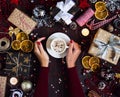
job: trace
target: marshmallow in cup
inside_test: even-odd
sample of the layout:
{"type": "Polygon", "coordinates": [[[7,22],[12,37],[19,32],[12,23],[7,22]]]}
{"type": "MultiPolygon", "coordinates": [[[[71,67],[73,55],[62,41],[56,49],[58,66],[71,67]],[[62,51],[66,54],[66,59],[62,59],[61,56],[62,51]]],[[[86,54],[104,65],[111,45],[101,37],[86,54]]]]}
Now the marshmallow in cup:
{"type": "Polygon", "coordinates": [[[66,41],[64,39],[60,38],[56,38],[52,40],[50,46],[53,52],[55,52],[57,54],[61,54],[65,52],[67,48],[69,48],[67,45],[66,41]]]}

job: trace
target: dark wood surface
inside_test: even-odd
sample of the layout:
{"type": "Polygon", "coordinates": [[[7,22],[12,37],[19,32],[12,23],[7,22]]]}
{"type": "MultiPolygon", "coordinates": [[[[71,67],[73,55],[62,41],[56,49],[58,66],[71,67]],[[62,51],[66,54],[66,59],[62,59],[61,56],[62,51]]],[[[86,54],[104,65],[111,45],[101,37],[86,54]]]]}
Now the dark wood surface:
{"type": "MultiPolygon", "coordinates": [[[[90,35],[86,37],[82,36],[81,33],[81,29],[87,26],[81,27],[77,26],[77,29],[75,30],[70,29],[70,27],[62,24],[60,23],[55,23],[52,28],[46,27],[42,27],[38,29],[36,29],[31,33],[38,33],[37,37],[33,39],[30,35],[30,39],[34,42],[37,38],[44,36],[46,37],[46,40],[42,42],[43,45],[46,51],[46,42],[48,37],[54,33],[59,32],[64,33],[70,37],[70,39],[74,40],[75,41],[79,44],[80,44],[82,48],[82,52],[79,57],[76,63],[76,65],[81,84],[82,84],[85,95],[87,97],[87,95],[88,91],[92,89],[95,90],[97,86],[97,83],[94,83],[93,76],[97,77],[96,76],[96,74],[92,73],[85,75],[82,74],[86,71],[85,70],[82,65],[81,61],[82,59],[85,55],[89,55],[88,52],[88,50],[95,34],[97,30],[93,31],[90,31],[90,35]],[[92,81],[91,85],[87,85],[86,83],[90,83],[87,81],[92,81]],[[89,86],[91,87],[88,87],[89,86]]],[[[58,59],[54,58],[50,55],[50,61],[49,68],[50,66],[49,77],[49,97],[67,97],[68,92],[67,89],[67,76],[66,72],[67,68],[66,67],[66,63],[65,63],[61,62],[64,60],[64,62],[65,62],[65,58],[61,59],[62,58],[58,59]],[[53,87],[54,85],[54,89],[53,87]]],[[[17,89],[21,89],[20,85],[24,80],[28,80],[32,81],[33,84],[35,84],[32,91],[31,91],[27,93],[24,92],[24,95],[27,95],[27,97],[32,97],[34,90],[35,87],[37,82],[37,78],[39,74],[40,66],[38,61],[35,56],[33,52],[32,52],[28,54],[28,56],[31,55],[31,65],[30,72],[26,75],[28,76],[22,76],[22,75],[18,77],[19,81],[19,84],[15,86],[11,86],[9,83],[9,78],[13,76],[15,74],[8,73],[6,74],[4,70],[0,70],[0,75],[4,75],[8,77],[8,79],[6,91],[6,97],[7,97],[11,94],[10,89],[17,88],[17,89]]],[[[4,20],[3,17],[0,17],[3,20],[0,20],[0,31],[5,32],[7,32],[10,25],[12,25],[7,20],[7,18],[12,11],[16,6],[14,5],[10,5],[10,2],[6,0],[7,1],[7,5],[6,2],[3,7],[3,2],[0,1],[1,6],[2,5],[1,10],[2,8],[2,15],[0,16],[4,16],[4,20]]],[[[27,14],[31,16],[31,12],[32,12],[30,9],[34,8],[35,5],[37,5],[37,3],[32,4],[26,0],[21,0],[19,7],[21,9],[27,14]]],[[[113,68],[113,71],[120,72],[120,68],[119,64],[120,62],[115,66],[103,60],[101,60],[101,64],[105,63],[105,65],[114,67],[113,68]]],[[[22,51],[15,51],[11,49],[7,52],[8,52],[16,54],[20,53],[22,51]]],[[[96,90],[101,94],[106,94],[106,92],[96,90]]],[[[0,54],[1,57],[6,57],[6,53],[6,51],[5,54],[0,54]]],[[[114,34],[118,35],[120,31],[116,31],[114,34]]],[[[102,27],[105,30],[108,24],[102,27]]],[[[108,95],[105,95],[101,97],[108,97],[108,95]]],[[[111,86],[107,87],[110,88],[111,88],[111,86]]],[[[116,96],[111,96],[114,97],[116,96]]],[[[116,97],[118,97],[117,95],[116,97]]],[[[112,22],[111,23],[112,25],[112,22]]],[[[5,60],[6,62],[6,59],[5,60]]]]}

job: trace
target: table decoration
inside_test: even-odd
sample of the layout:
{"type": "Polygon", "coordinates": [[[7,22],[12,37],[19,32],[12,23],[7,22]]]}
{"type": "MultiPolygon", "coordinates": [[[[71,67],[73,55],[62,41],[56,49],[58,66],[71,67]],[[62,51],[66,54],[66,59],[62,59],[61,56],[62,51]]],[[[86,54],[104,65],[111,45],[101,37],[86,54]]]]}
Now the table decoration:
{"type": "Polygon", "coordinates": [[[37,28],[45,26],[46,27],[52,27],[53,26],[53,22],[50,15],[48,15],[48,14],[45,7],[43,5],[40,5],[36,6],[33,10],[33,14],[32,19],[36,21],[37,23],[37,28]]]}
{"type": "Polygon", "coordinates": [[[74,16],[79,10],[79,9],[76,5],[74,1],[70,0],[65,0],[65,2],[62,1],[58,2],[57,1],[56,7],[52,9],[51,14],[54,18],[54,20],[56,20],[58,22],[63,22],[68,25],[73,22],[71,21],[73,20],[71,20],[74,16]]]}
{"type": "Polygon", "coordinates": [[[10,90],[11,92],[11,96],[9,97],[23,97],[23,91],[19,89],[12,89],[10,90]]]}
{"type": "Polygon", "coordinates": [[[76,19],[77,24],[81,27],[85,25],[88,21],[94,14],[94,10],[93,12],[92,8],[88,8],[85,12],[76,19]]]}
{"type": "Polygon", "coordinates": [[[89,33],[89,29],[85,28],[83,28],[81,32],[83,36],[88,36],[90,32],[89,33]]]}
{"type": "Polygon", "coordinates": [[[12,76],[21,77],[19,76],[24,76],[25,77],[29,76],[31,68],[31,63],[30,65],[31,59],[31,54],[29,53],[25,53],[18,51],[20,52],[13,53],[15,52],[6,52],[6,58],[5,63],[6,61],[5,65],[6,64],[3,70],[5,72],[9,75],[12,76]]]}
{"type": "Polygon", "coordinates": [[[95,36],[94,37],[93,41],[89,49],[88,53],[94,56],[97,56],[111,63],[116,65],[119,59],[120,55],[119,50],[120,52],[120,39],[119,37],[112,34],[100,28],[97,32],[95,36]]]}
{"type": "Polygon", "coordinates": [[[11,48],[11,45],[12,37],[10,37],[10,35],[6,32],[0,32],[0,52],[5,52],[11,48]]]}
{"type": "Polygon", "coordinates": [[[95,9],[96,9],[95,13],[95,17],[99,20],[103,20],[107,18],[108,14],[108,10],[107,10],[105,2],[101,1],[99,1],[95,3],[95,9]]]}
{"type": "Polygon", "coordinates": [[[10,84],[12,85],[16,85],[18,83],[18,79],[15,77],[11,77],[10,80],[10,84]]]}
{"type": "Polygon", "coordinates": [[[32,86],[33,86],[31,81],[27,80],[26,80],[21,83],[21,87],[23,91],[28,92],[32,90],[32,86]]]}
{"type": "Polygon", "coordinates": [[[114,15],[114,16],[108,19],[106,19],[102,21],[95,23],[94,24],[95,20],[94,18],[91,22],[90,21],[90,19],[86,24],[86,26],[91,30],[95,30],[101,27],[110,22],[116,18],[117,18],[117,15],[114,15]],[[90,22],[90,23],[89,25],[88,22],[90,22]]]}
{"type": "Polygon", "coordinates": [[[120,10],[120,1],[118,0],[105,0],[107,8],[110,10],[108,11],[114,12],[116,10],[120,10]]]}
{"type": "Polygon", "coordinates": [[[120,30],[120,17],[116,19],[113,21],[113,23],[116,29],[120,30]]]}
{"type": "Polygon", "coordinates": [[[0,97],[5,97],[6,86],[7,82],[7,77],[5,76],[0,76],[0,84],[1,82],[0,87],[0,97]]]}
{"type": "Polygon", "coordinates": [[[12,12],[8,18],[8,22],[9,21],[13,24],[19,28],[27,34],[31,34],[30,33],[35,27],[37,23],[29,17],[24,13],[18,9],[16,7],[13,12],[12,12]]]}

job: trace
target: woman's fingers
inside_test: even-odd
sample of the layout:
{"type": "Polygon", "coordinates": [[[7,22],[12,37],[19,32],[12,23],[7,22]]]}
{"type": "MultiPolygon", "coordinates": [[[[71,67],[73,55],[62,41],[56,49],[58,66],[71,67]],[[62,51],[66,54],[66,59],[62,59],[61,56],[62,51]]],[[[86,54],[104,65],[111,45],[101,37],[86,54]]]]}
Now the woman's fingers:
{"type": "Polygon", "coordinates": [[[40,38],[36,41],[38,42],[42,42],[40,41],[45,40],[46,37],[41,37],[43,38],[40,38]]]}
{"type": "Polygon", "coordinates": [[[37,57],[41,56],[40,55],[40,51],[38,47],[38,45],[35,41],[34,48],[34,52],[37,57]]]}
{"type": "Polygon", "coordinates": [[[72,54],[73,50],[73,42],[72,44],[73,40],[71,40],[69,46],[68,52],[72,54]]]}
{"type": "Polygon", "coordinates": [[[43,53],[44,51],[43,44],[42,46],[41,41],[38,45],[38,47],[40,51],[40,53],[43,53]]]}
{"type": "Polygon", "coordinates": [[[39,49],[40,53],[44,51],[44,49],[41,43],[41,41],[45,40],[46,37],[41,37],[43,38],[40,38],[35,42],[35,46],[39,47],[38,48],[37,52],[39,49]]]}

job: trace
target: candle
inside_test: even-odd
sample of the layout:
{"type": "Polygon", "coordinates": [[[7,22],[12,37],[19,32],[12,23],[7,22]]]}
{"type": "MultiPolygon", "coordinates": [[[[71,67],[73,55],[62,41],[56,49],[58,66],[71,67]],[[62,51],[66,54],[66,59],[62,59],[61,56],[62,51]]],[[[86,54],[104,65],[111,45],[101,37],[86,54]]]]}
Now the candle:
{"type": "Polygon", "coordinates": [[[16,85],[18,83],[18,79],[15,77],[11,77],[10,80],[10,84],[12,85],[16,85]]]}
{"type": "Polygon", "coordinates": [[[83,36],[88,36],[89,34],[89,30],[87,28],[83,28],[81,32],[83,36]]]}

